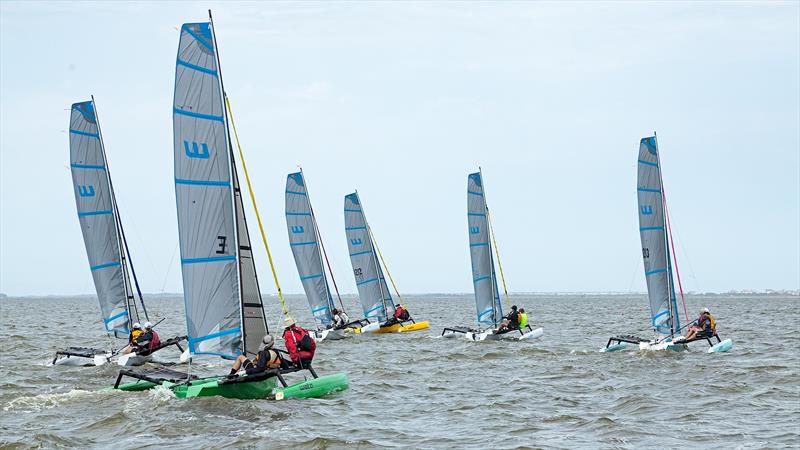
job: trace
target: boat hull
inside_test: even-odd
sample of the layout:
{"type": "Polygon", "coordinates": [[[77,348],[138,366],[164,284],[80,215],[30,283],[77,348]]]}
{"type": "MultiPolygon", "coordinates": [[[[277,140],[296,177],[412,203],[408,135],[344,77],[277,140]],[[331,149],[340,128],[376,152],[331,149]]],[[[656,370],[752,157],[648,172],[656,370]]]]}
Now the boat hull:
{"type": "Polygon", "coordinates": [[[117,360],[117,365],[122,366],[139,366],[151,361],[152,359],[152,355],[148,355],[144,356],[131,353],[129,354],[121,355],[117,360]]]}
{"type": "Polygon", "coordinates": [[[349,386],[349,379],[345,373],[338,373],[310,379],[276,390],[275,395],[275,400],[281,400],[291,398],[315,398],[324,396],[334,392],[346,390],[349,386]]]}
{"type": "Polygon", "coordinates": [[[708,353],[720,353],[729,351],[732,348],[733,344],[731,339],[726,339],[714,345],[707,350],[708,353]]]}
{"type": "Polygon", "coordinates": [[[410,332],[417,331],[425,329],[429,329],[430,325],[428,321],[423,321],[400,327],[399,332],[410,332]]]}

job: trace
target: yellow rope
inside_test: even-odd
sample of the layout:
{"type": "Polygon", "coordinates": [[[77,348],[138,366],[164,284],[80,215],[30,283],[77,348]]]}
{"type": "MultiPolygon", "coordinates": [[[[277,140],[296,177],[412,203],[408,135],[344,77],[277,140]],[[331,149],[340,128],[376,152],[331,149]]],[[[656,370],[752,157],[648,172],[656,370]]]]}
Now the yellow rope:
{"type": "Polygon", "coordinates": [[[225,99],[238,150],[253,206],[260,231],[265,247],[280,301],[281,301],[284,316],[288,317],[289,312],[284,299],[277,275],[275,267],[266,236],[257,206],[242,150],[235,125],[229,99],[226,94],[225,99]]]}
{"type": "Polygon", "coordinates": [[[487,206],[486,210],[487,216],[487,221],[489,225],[493,244],[495,251],[500,272],[502,282],[504,289],[505,298],[508,306],[511,307],[510,302],[508,294],[507,287],[500,259],[499,251],[498,247],[496,243],[495,236],[492,225],[489,210],[487,206]]]}
{"type": "Polygon", "coordinates": [[[384,267],[392,285],[401,305],[405,309],[405,305],[403,300],[390,273],[389,269],[384,260],[376,240],[372,232],[371,227],[368,227],[368,231],[371,237],[376,250],[381,261],[384,267]]]}

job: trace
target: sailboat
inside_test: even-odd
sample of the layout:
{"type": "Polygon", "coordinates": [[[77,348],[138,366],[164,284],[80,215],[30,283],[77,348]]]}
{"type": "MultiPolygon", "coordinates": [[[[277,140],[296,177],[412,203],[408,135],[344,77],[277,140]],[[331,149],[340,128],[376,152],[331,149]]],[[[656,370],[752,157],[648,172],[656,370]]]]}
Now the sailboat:
{"type": "MultiPolygon", "coordinates": [[[[185,308],[190,355],[215,356],[230,360],[242,355],[254,359],[262,339],[269,331],[258,282],[232,145],[228,128],[229,117],[213,24],[209,10],[209,22],[183,24],[181,29],[176,68],[173,113],[175,185],[185,308]]],[[[121,370],[114,387],[123,390],[143,390],[158,385],[169,387],[178,397],[217,396],[244,399],[268,398],[279,380],[284,387],[277,395],[281,397],[320,395],[347,388],[348,382],[345,373],[319,377],[310,366],[306,369],[271,369],[249,375],[200,377],[167,369],[139,372],[121,370]],[[314,378],[289,387],[281,375],[307,369],[314,378]],[[124,376],[135,378],[135,382],[120,384],[124,376]]]]}
{"type": "Polygon", "coordinates": [[[655,135],[641,139],[638,156],[637,185],[639,228],[644,266],[654,339],[646,339],[631,335],[615,336],[609,339],[606,346],[601,351],[608,352],[626,349],[630,344],[642,350],[683,350],[687,348],[687,344],[699,340],[706,341],[709,345],[709,352],[720,352],[729,350],[733,344],[729,338],[724,341],[715,333],[716,343],[712,342],[711,337],[686,340],[679,334],[686,326],[681,328],[673,272],[673,257],[670,251],[671,240],[657,139],[655,135]]]}
{"type": "MultiPolygon", "coordinates": [[[[100,307],[104,331],[117,340],[110,350],[85,347],[71,347],[57,352],[53,360],[54,365],[102,365],[118,355],[120,351],[113,348],[126,346],[132,323],[149,319],[128,248],[110,176],[101,132],[93,97],[91,100],[73,104],[71,108],[69,133],[70,145],[70,166],[79,221],[100,307]],[[131,283],[132,275],[142,310],[137,306],[131,283]]],[[[180,342],[186,337],[182,336],[164,341],[146,355],[131,353],[119,357],[116,362],[121,365],[140,365],[150,360],[154,352],[174,344],[183,352],[180,342]]]]}
{"type": "MultiPolygon", "coordinates": [[[[296,264],[299,276],[305,292],[312,314],[318,323],[318,328],[315,332],[315,339],[319,342],[327,339],[332,340],[343,339],[350,329],[359,328],[370,323],[362,319],[352,322],[342,329],[332,329],[333,316],[332,311],[336,308],[332,295],[323,263],[324,248],[310,199],[302,169],[287,176],[285,195],[285,213],[290,245],[296,264]]],[[[336,293],[343,311],[341,298],[336,287],[336,293]]],[[[331,271],[331,281],[336,284],[331,271]]],[[[330,272],[330,263],[326,264],[330,272]]]]}
{"type": "Polygon", "coordinates": [[[350,258],[364,315],[367,320],[372,319],[376,320],[363,328],[359,332],[364,333],[370,332],[375,333],[408,332],[429,328],[429,322],[417,322],[410,318],[411,324],[406,325],[393,320],[396,309],[394,302],[388,288],[379,259],[380,254],[369,226],[357,191],[344,197],[345,228],[350,258]]]}
{"type": "Polygon", "coordinates": [[[481,171],[468,175],[468,184],[467,188],[469,243],[471,258],[473,284],[476,302],[478,328],[459,326],[443,328],[442,336],[450,338],[460,336],[476,341],[505,339],[530,340],[543,336],[543,328],[532,329],[529,324],[523,329],[501,332],[496,332],[503,318],[503,309],[499,293],[492,249],[493,236],[491,232],[490,219],[484,191],[481,171]]]}

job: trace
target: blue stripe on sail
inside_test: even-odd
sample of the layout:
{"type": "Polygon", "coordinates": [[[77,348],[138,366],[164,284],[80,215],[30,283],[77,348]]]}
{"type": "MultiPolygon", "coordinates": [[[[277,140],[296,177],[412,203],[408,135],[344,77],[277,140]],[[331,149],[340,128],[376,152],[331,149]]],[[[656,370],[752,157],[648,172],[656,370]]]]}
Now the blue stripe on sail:
{"type": "Polygon", "coordinates": [[[327,305],[312,309],[312,314],[314,314],[318,312],[323,311],[330,308],[327,305]]]}
{"type": "Polygon", "coordinates": [[[288,216],[311,216],[311,213],[309,212],[286,212],[285,215],[288,216]]]}
{"type": "Polygon", "coordinates": [[[365,316],[369,316],[369,314],[382,308],[382,303],[379,303],[378,305],[365,312],[365,316]]]}
{"type": "Polygon", "coordinates": [[[357,253],[351,253],[350,256],[356,256],[371,253],[371,250],[367,250],[369,251],[355,252],[357,253]]]}
{"type": "Polygon", "coordinates": [[[487,242],[480,242],[482,243],[478,243],[470,244],[470,247],[478,247],[483,246],[487,246],[490,244],[487,242]]]}
{"type": "Polygon", "coordinates": [[[645,165],[656,167],[658,167],[658,164],[656,163],[640,160],[638,160],[638,163],[645,165]]]}
{"type": "Polygon", "coordinates": [[[78,215],[80,217],[88,216],[103,215],[108,215],[112,214],[112,210],[100,210],[96,211],[84,212],[79,212],[78,215]]]}
{"type": "Polygon", "coordinates": [[[346,231],[361,230],[365,230],[368,228],[365,226],[359,226],[355,227],[346,227],[345,229],[346,231]]]}
{"type": "Polygon", "coordinates": [[[494,310],[490,307],[485,310],[477,315],[477,320],[480,322],[483,317],[488,314],[492,312],[494,310]]]}
{"type": "Polygon", "coordinates": [[[484,213],[478,213],[468,212],[468,216],[475,216],[484,217],[487,215],[484,213]]]}
{"type": "Polygon", "coordinates": [[[223,122],[223,116],[217,116],[205,114],[182,110],[175,107],[173,109],[175,114],[185,115],[191,117],[209,120],[223,122]]]}
{"type": "Polygon", "coordinates": [[[120,264],[120,261],[112,262],[96,265],[94,266],[90,266],[90,270],[92,271],[101,269],[106,268],[118,266],[120,265],[120,264]]]}
{"type": "Polygon", "coordinates": [[[307,194],[303,192],[286,190],[285,192],[286,194],[290,194],[297,195],[306,196],[307,194]]]}
{"type": "Polygon", "coordinates": [[[71,168],[88,169],[104,170],[106,166],[102,165],[94,165],[76,164],[72,163],[74,164],[70,164],[71,168]]]}
{"type": "Polygon", "coordinates": [[[191,264],[206,263],[226,261],[236,261],[236,255],[226,255],[224,256],[215,257],[199,258],[191,258],[181,259],[181,264],[191,264]]]}
{"type": "MultiPolygon", "coordinates": [[[[198,35],[188,27],[183,26],[183,30],[184,30],[189,34],[200,44],[209,50],[213,52],[213,46],[209,43],[205,41],[202,37],[198,35]]],[[[200,24],[201,26],[205,24],[200,24]]]]}
{"type": "Polygon", "coordinates": [[[656,269],[649,271],[645,272],[646,277],[647,276],[654,275],[654,274],[666,272],[666,269],[664,268],[660,269],[656,269]]]}
{"type": "Polygon", "coordinates": [[[69,129],[69,132],[73,134],[77,134],[78,135],[91,137],[95,138],[99,138],[99,134],[97,133],[92,133],[71,129],[69,129]]]}
{"type": "Polygon", "coordinates": [[[300,279],[301,281],[309,279],[319,278],[323,276],[322,272],[317,274],[314,274],[300,277],[300,279]]]}
{"type": "Polygon", "coordinates": [[[196,185],[209,186],[230,187],[230,181],[217,181],[203,180],[199,180],[177,179],[176,177],[175,182],[177,184],[196,185]]]}
{"type": "Polygon", "coordinates": [[[645,192],[660,193],[661,191],[660,189],[644,188],[639,187],[638,189],[637,187],[637,191],[641,192],[645,192]]]}
{"type": "Polygon", "coordinates": [[[345,208],[344,211],[347,212],[362,212],[362,210],[360,209],[351,209],[345,208]]]}
{"type": "Polygon", "coordinates": [[[479,196],[483,196],[484,194],[480,192],[477,192],[468,190],[468,194],[473,195],[479,196]]]}
{"type": "Polygon", "coordinates": [[[224,330],[218,332],[195,338],[189,337],[188,336],[188,340],[190,344],[194,344],[205,341],[211,339],[227,335],[235,334],[240,333],[240,327],[224,330]]]}
{"type": "Polygon", "coordinates": [[[295,246],[299,246],[312,245],[317,244],[317,241],[307,241],[309,242],[304,242],[290,243],[290,246],[294,247],[295,246]]]}
{"type": "Polygon", "coordinates": [[[369,283],[378,281],[378,278],[373,278],[371,279],[370,279],[355,283],[358,285],[356,286],[361,285],[369,283]]]}
{"type": "Polygon", "coordinates": [[[473,279],[473,283],[477,283],[484,280],[489,279],[492,277],[489,275],[485,275],[487,276],[483,276],[476,278],[473,279]]]}
{"type": "Polygon", "coordinates": [[[119,313],[112,316],[111,316],[103,321],[106,326],[111,322],[121,317],[129,315],[127,311],[123,311],[119,313]]]}
{"type": "Polygon", "coordinates": [[[197,71],[211,75],[217,77],[217,71],[203,67],[184,61],[180,59],[177,59],[177,64],[197,71]]]}
{"type": "Polygon", "coordinates": [[[640,231],[663,231],[664,229],[663,225],[662,227],[640,227],[640,231]]]}

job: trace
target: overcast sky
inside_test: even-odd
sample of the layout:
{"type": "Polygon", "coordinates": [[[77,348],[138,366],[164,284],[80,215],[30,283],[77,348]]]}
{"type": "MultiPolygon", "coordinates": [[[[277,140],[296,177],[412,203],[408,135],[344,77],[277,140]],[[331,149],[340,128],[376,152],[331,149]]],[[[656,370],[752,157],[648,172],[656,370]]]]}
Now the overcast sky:
{"type": "MultiPolygon", "coordinates": [[[[481,165],[505,274],[511,291],[645,291],[636,205],[636,163],[639,139],[658,131],[663,171],[685,290],[800,289],[800,2],[719,3],[327,3],[49,3],[0,2],[1,114],[0,291],[13,295],[95,292],[76,214],[69,169],[67,130],[70,104],[95,96],[115,188],[139,277],[145,292],[181,292],[172,161],[172,101],[175,58],[181,23],[207,20],[207,7],[213,7],[224,76],[284,292],[302,292],[288,243],[283,199],[286,174],[302,164],[340,289],[355,292],[343,227],[343,196],[358,188],[369,220],[401,293],[471,292],[466,205],[467,174],[481,165]]],[[[252,213],[250,220],[262,290],[275,292],[252,213]]]]}

